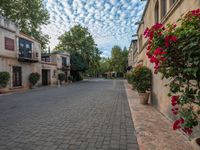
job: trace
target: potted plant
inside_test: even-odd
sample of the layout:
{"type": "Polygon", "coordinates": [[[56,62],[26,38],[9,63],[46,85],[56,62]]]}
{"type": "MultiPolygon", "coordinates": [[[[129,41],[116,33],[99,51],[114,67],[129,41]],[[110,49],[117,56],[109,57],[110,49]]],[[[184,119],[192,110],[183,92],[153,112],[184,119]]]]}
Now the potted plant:
{"type": "Polygon", "coordinates": [[[193,149],[195,150],[199,150],[200,148],[200,138],[195,138],[191,141],[193,149]]]}
{"type": "Polygon", "coordinates": [[[40,74],[36,72],[37,73],[31,73],[29,76],[30,88],[32,89],[35,85],[40,79],[40,74]]]}
{"type": "Polygon", "coordinates": [[[133,85],[137,90],[139,94],[140,99],[140,103],[146,105],[144,104],[148,104],[149,95],[151,87],[151,70],[144,66],[139,66],[135,68],[131,76],[132,77],[131,81],[133,85]]]}
{"type": "MultiPolygon", "coordinates": [[[[169,79],[167,86],[169,87],[169,91],[168,96],[171,97],[171,109],[176,119],[173,124],[173,129],[175,130],[179,129],[181,130],[190,136],[192,133],[194,128],[198,126],[200,122],[200,66],[200,37],[200,9],[190,11],[177,20],[178,26],[175,24],[167,24],[165,27],[162,23],[157,23],[150,28],[147,28],[144,33],[144,35],[148,40],[147,52],[146,54],[150,61],[150,62],[154,64],[155,73],[159,72],[162,76],[162,78],[169,79]]],[[[194,140],[197,141],[199,144],[199,140],[194,140]]]]}
{"type": "Polygon", "coordinates": [[[0,95],[1,93],[5,93],[9,90],[6,88],[10,78],[10,74],[7,72],[0,72],[0,95]]]}
{"type": "Polygon", "coordinates": [[[58,79],[60,82],[61,85],[64,80],[65,82],[66,77],[67,76],[63,73],[59,73],[58,75],[58,79]]]}
{"type": "Polygon", "coordinates": [[[70,75],[69,77],[68,75],[68,79],[70,83],[72,82],[73,78],[74,77],[70,75]]]}

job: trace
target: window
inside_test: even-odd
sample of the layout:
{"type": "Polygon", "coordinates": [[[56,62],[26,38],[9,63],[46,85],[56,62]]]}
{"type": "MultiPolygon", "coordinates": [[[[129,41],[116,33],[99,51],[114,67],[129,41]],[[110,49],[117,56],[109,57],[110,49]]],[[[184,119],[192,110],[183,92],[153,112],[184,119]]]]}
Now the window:
{"type": "Polygon", "coordinates": [[[167,10],[166,6],[167,8],[166,0],[161,0],[161,18],[162,18],[166,15],[167,11],[167,10]]]}
{"type": "Polygon", "coordinates": [[[62,57],[62,65],[65,66],[67,65],[67,61],[66,57],[62,57]]]}
{"type": "Polygon", "coordinates": [[[5,38],[5,49],[8,50],[14,51],[14,39],[13,39],[6,37],[5,38]]]}
{"type": "MultiPolygon", "coordinates": [[[[50,62],[50,57],[48,56],[42,56],[42,61],[46,62],[50,62]]],[[[38,56],[37,55],[37,57],[38,57],[38,56]]]]}
{"type": "Polygon", "coordinates": [[[142,45],[143,47],[142,42],[142,35],[140,35],[139,42],[139,48],[141,52],[142,50],[142,45]]]}
{"type": "Polygon", "coordinates": [[[155,19],[155,23],[158,23],[159,21],[159,4],[157,0],[154,11],[155,19]]]}
{"type": "Polygon", "coordinates": [[[28,40],[21,38],[19,38],[19,49],[20,57],[31,58],[32,58],[32,42],[28,40]]]}

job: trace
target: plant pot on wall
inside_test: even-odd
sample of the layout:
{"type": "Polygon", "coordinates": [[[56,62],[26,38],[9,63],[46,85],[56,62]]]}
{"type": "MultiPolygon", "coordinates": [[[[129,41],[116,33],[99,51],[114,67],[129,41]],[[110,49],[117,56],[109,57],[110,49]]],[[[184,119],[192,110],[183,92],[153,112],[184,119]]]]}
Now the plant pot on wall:
{"type": "Polygon", "coordinates": [[[139,91],[140,102],[141,104],[146,105],[148,104],[149,94],[150,93],[140,93],[139,91]]]}
{"type": "Polygon", "coordinates": [[[194,150],[200,150],[200,137],[198,138],[196,138],[191,141],[192,146],[194,150]]]}

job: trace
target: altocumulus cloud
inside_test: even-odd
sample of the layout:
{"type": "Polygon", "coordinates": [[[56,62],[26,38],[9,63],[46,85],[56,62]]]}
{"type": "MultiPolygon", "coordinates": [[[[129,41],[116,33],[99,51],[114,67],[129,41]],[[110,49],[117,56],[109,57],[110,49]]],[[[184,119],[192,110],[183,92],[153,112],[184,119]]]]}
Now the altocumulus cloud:
{"type": "Polygon", "coordinates": [[[146,3],[139,0],[44,0],[44,3],[50,14],[50,21],[51,23],[47,25],[42,27],[43,32],[50,35],[51,39],[50,40],[50,45],[51,49],[55,47],[58,42],[58,37],[66,31],[67,31],[73,26],[77,24],[81,24],[82,26],[87,27],[94,38],[96,43],[98,44],[99,49],[103,52],[103,56],[109,56],[111,49],[113,45],[118,45],[122,47],[128,47],[131,40],[131,35],[136,32],[137,26],[135,26],[135,22],[140,20],[145,4],[146,3]]]}

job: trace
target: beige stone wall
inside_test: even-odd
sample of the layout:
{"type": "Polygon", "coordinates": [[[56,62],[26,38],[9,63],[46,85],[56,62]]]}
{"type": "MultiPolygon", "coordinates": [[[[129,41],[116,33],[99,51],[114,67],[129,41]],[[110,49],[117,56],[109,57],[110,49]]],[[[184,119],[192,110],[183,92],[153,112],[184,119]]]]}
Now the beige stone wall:
{"type": "MultiPolygon", "coordinates": [[[[37,72],[41,74],[41,68],[39,63],[35,64],[26,63],[20,62],[16,59],[10,58],[0,57],[0,71],[5,71],[9,72],[11,77],[9,82],[8,86],[11,90],[13,88],[12,81],[13,81],[12,76],[12,70],[13,66],[22,67],[22,87],[25,88],[29,88],[29,82],[28,78],[31,73],[33,72],[37,72]]],[[[40,82],[37,84],[40,84],[41,80],[40,82]]]]}
{"type": "MultiPolygon", "coordinates": [[[[21,67],[22,69],[22,88],[27,88],[29,87],[29,83],[28,78],[31,72],[39,72],[37,73],[41,74],[41,63],[40,65],[41,57],[41,47],[40,43],[33,39],[34,38],[29,37],[24,34],[20,33],[19,30],[15,24],[11,22],[0,16],[0,71],[7,71],[9,72],[11,77],[9,82],[8,87],[12,89],[13,88],[12,81],[13,83],[12,74],[12,70],[13,66],[21,67]],[[38,54],[38,61],[37,63],[19,62],[18,59],[18,39],[19,37],[32,41],[32,50],[35,55],[36,51],[38,54]],[[14,51],[9,50],[5,49],[5,36],[14,40],[14,51]]],[[[41,79],[40,81],[37,85],[41,84],[41,79]]]]}
{"type": "MultiPolygon", "coordinates": [[[[51,71],[50,72],[49,85],[54,85],[58,84],[58,81],[57,76],[58,72],[56,63],[52,64],[54,63],[41,62],[41,70],[44,69],[51,71]]],[[[42,80],[41,79],[40,84],[42,84],[42,80]]],[[[42,73],[41,74],[42,76],[42,73]]]]}
{"type": "MultiPolygon", "coordinates": [[[[169,118],[173,118],[173,117],[171,113],[171,109],[170,100],[168,96],[167,97],[168,89],[164,85],[169,82],[166,80],[161,80],[161,75],[159,74],[155,75],[154,73],[153,77],[152,98],[152,103],[158,110],[164,114],[169,118]]],[[[146,39],[142,36],[144,31],[147,27],[151,27],[154,23],[155,25],[154,12],[155,5],[157,1],[157,0],[150,0],[143,18],[144,24],[140,25],[138,29],[138,37],[142,37],[138,43],[138,60],[137,62],[143,62],[143,65],[145,65],[152,69],[153,72],[153,66],[149,61],[146,56],[146,48],[145,50],[146,44],[146,39]],[[143,44],[139,44],[140,42],[143,44]]],[[[167,13],[165,17],[161,18],[161,15],[159,21],[165,24],[167,23],[171,23],[176,22],[177,19],[183,14],[191,10],[195,9],[200,8],[200,0],[178,0],[175,4],[170,7],[169,4],[170,0],[167,0],[167,13]]],[[[161,2],[162,1],[158,0],[159,3],[159,8],[161,8],[161,2]]],[[[159,13],[160,15],[160,10],[159,13]]]]}

